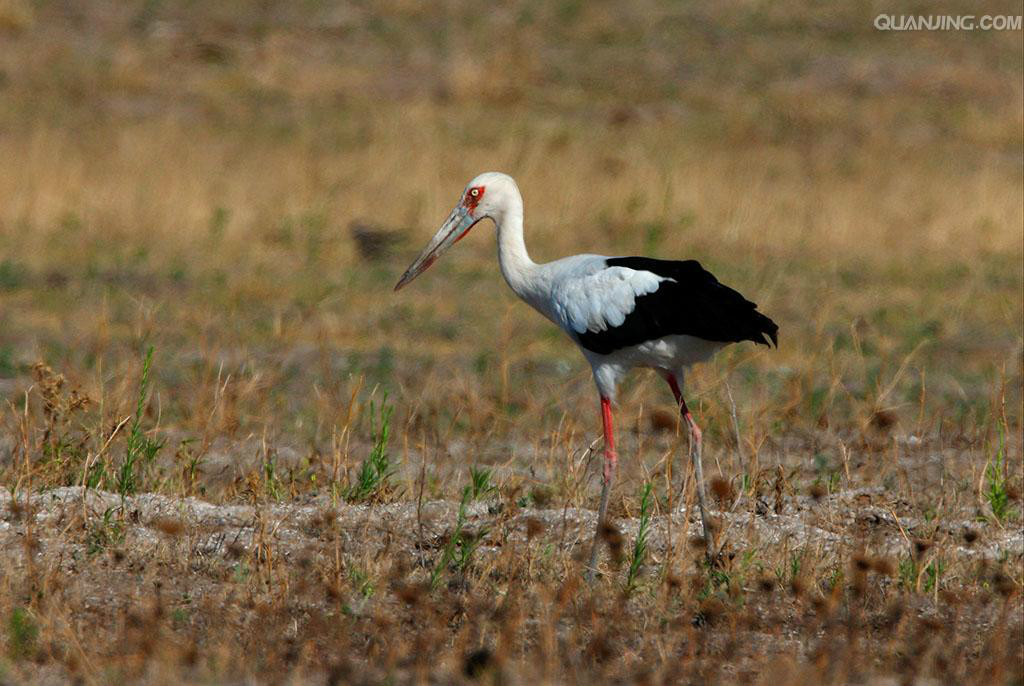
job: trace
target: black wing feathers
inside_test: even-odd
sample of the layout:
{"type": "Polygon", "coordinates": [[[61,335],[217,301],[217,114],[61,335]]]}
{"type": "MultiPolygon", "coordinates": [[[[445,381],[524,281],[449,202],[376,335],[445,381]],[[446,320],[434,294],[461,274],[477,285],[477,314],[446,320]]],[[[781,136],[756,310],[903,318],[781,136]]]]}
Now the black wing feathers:
{"type": "Polygon", "coordinates": [[[777,346],[778,326],[768,317],[757,311],[757,306],[736,291],[722,284],[696,260],[676,261],[639,257],[608,258],[607,265],[652,272],[673,281],[662,281],[657,291],[636,298],[634,309],[620,326],[600,332],[586,332],[578,336],[584,348],[600,354],[608,354],[619,349],[670,335],[688,335],[716,342],[737,342],[747,340],[766,345],[768,341],[777,346]]]}

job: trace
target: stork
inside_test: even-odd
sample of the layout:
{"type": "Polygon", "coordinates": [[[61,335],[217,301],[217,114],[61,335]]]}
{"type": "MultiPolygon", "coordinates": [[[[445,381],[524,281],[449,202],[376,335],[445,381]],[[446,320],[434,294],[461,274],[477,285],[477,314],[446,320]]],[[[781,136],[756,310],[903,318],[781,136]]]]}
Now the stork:
{"type": "Polygon", "coordinates": [[[729,343],[748,341],[765,345],[777,345],[778,326],[738,292],[724,285],[695,260],[677,261],[638,257],[609,257],[591,254],[575,255],[544,264],[534,263],[526,250],[523,233],[523,199],[514,178],[500,172],[485,172],[468,183],[452,213],[395,285],[396,292],[422,273],[484,218],[490,218],[496,227],[499,264],[502,275],[515,294],[563,330],[576,343],[591,366],[599,395],[604,439],[604,467],[597,526],[587,574],[594,571],[617,461],[613,427],[612,406],[619,380],[635,366],[655,369],[667,382],[690,435],[690,451],[706,552],[711,563],[715,556],[702,471],[702,434],[683,397],[685,373],[692,364],[705,361],[729,343]]]}

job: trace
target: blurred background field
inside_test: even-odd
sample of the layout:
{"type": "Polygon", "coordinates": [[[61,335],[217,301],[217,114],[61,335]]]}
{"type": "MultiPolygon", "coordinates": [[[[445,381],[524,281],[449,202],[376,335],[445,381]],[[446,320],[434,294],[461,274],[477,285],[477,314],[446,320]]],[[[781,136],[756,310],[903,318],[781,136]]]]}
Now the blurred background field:
{"type": "MultiPolygon", "coordinates": [[[[917,4],[593,2],[252,2],[0,0],[0,478],[12,503],[5,535],[31,541],[18,501],[54,487],[82,486],[259,507],[299,502],[340,509],[359,499],[387,507],[460,499],[472,467],[488,470],[511,528],[522,510],[594,509],[598,476],[586,450],[600,434],[589,367],[559,331],[516,300],[500,278],[488,223],[411,287],[393,295],[393,283],[475,174],[493,168],[516,176],[525,197],[527,244],[538,261],[580,252],[698,259],[780,323],[778,351],[737,346],[691,376],[689,394],[708,437],[706,459],[726,508],[757,516],[761,501],[802,513],[808,495],[844,512],[851,494],[870,491],[897,519],[890,533],[908,549],[886,553],[922,569],[872,587],[881,602],[921,597],[924,569],[943,566],[913,548],[910,539],[927,540],[949,575],[922,592],[940,611],[939,590],[1020,596],[1021,370],[1024,329],[1024,54],[1020,31],[893,33],[874,30],[876,14],[923,13],[917,4]],[[380,442],[381,407],[392,407],[387,487],[353,498],[364,462],[380,442]],[[964,525],[988,552],[983,570],[956,552],[964,525]],[[147,383],[139,383],[148,347],[153,350],[147,383]],[[920,531],[904,531],[899,516],[920,522],[920,531]]],[[[57,557],[76,549],[83,559],[79,594],[103,577],[188,586],[208,572],[180,565],[181,533],[165,533],[158,547],[177,581],[156,570],[119,575],[136,520],[104,539],[125,511],[83,509],[79,539],[56,533],[3,577],[9,646],[23,617],[42,634],[29,653],[8,651],[8,669],[29,680],[50,669],[100,682],[103,661],[136,677],[147,672],[117,651],[127,624],[71,663],[47,644],[89,627],[88,601],[63,598],[59,621],[32,591],[31,564],[67,575],[57,557]]],[[[656,379],[638,373],[620,392],[622,475],[615,512],[635,526],[642,483],[654,483],[659,518],[691,493],[669,395],[656,379]]],[[[721,597],[727,619],[759,606],[729,590],[754,588],[763,569],[792,569],[786,554],[731,533],[722,539],[747,566],[706,582],[685,607],[721,597]]],[[[975,644],[955,674],[1014,680],[1020,625],[998,624],[998,603],[942,621],[976,618],[975,644]]],[[[389,577],[419,580],[373,540],[336,555],[332,586],[377,603],[389,577]]],[[[248,647],[233,634],[215,661],[207,631],[214,615],[197,611],[161,625],[209,669],[181,672],[198,681],[242,669],[248,647]]],[[[693,571],[669,542],[648,562],[648,599],[622,611],[614,572],[589,602],[645,627],[662,581],[693,571]]],[[[452,665],[486,643],[499,657],[488,678],[513,679],[543,637],[502,653],[486,628],[438,631],[452,665]]],[[[275,567],[254,543],[222,566],[270,570],[232,583],[263,603],[291,601],[273,585],[298,573],[285,555],[275,567]]],[[[851,549],[815,548],[807,584],[833,597],[866,541],[835,523],[851,549]]],[[[551,682],[636,678],[634,662],[560,659],[552,651],[542,669],[551,682]]],[[[508,575],[547,603],[572,571],[574,548],[559,540],[545,570],[508,575]]],[[[708,683],[749,681],[768,668],[748,653],[748,680],[716,647],[685,648],[708,683]]],[[[792,657],[779,671],[795,679],[823,625],[783,624],[797,647],[776,635],[763,655],[792,657]]],[[[466,568],[444,604],[507,592],[508,578],[466,568]]],[[[269,650],[267,675],[323,664],[320,647],[287,660],[269,650]]],[[[673,671],[647,641],[670,640],[654,630],[635,647],[653,680],[673,671]]],[[[407,559],[433,566],[453,533],[438,522],[439,547],[424,554],[422,523],[407,559]]],[[[593,651],[598,631],[576,624],[562,653],[593,651]]],[[[381,657],[373,668],[414,681],[415,668],[381,657]]],[[[907,665],[881,650],[878,674],[907,676],[907,665]]],[[[929,5],[929,14],[981,14],[972,3],[929,5]]],[[[379,621],[384,609],[353,615],[350,598],[337,621],[379,621]]],[[[875,626],[895,657],[912,640],[875,626]]],[[[1021,2],[986,4],[986,14],[1021,15],[1021,2]]],[[[302,646],[316,627],[296,623],[291,640],[302,646]]],[[[122,598],[106,610],[116,619],[132,604],[122,598]]],[[[841,683],[850,669],[814,677],[841,683]]],[[[924,660],[915,675],[944,674],[924,660]]]]}

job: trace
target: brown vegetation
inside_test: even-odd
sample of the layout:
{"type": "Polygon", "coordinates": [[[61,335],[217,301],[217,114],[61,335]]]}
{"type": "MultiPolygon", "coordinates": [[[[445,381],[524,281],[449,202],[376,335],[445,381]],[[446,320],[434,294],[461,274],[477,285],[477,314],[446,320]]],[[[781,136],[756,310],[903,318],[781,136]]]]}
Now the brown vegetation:
{"type": "MultiPolygon", "coordinates": [[[[1022,683],[1024,670],[1021,407],[1024,118],[1020,32],[878,33],[868,6],[720,3],[450,3],[440,10],[401,1],[368,4],[0,1],[0,638],[0,680],[13,683],[698,683],[703,684],[1022,683]],[[760,304],[782,327],[777,352],[737,346],[691,376],[689,400],[705,430],[705,468],[714,497],[719,564],[702,564],[685,443],[659,380],[638,373],[621,391],[621,471],[599,579],[587,585],[579,572],[598,497],[599,422],[589,371],[570,343],[508,293],[497,272],[488,224],[398,297],[390,290],[409,255],[443,218],[467,179],[488,168],[516,175],[527,201],[527,243],[538,260],[584,251],[697,258],[760,304]]],[[[1020,14],[1012,3],[988,13],[1020,14]]]]}

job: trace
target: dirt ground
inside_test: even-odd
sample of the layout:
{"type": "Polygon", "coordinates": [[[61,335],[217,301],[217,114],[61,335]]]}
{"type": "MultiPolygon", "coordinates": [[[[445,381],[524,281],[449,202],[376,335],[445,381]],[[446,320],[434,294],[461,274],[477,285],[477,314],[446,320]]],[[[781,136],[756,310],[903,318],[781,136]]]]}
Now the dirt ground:
{"type": "MultiPolygon", "coordinates": [[[[7,591],[47,595],[61,621],[98,628],[83,639],[109,642],[103,652],[144,682],[173,673],[202,683],[213,665],[179,670],[178,659],[188,665],[189,640],[217,640],[221,621],[249,627],[268,621],[275,625],[272,643],[305,650],[326,637],[315,635],[316,620],[348,623],[354,631],[381,615],[420,605],[419,594],[431,593],[426,579],[437,553],[453,536],[459,505],[444,501],[404,502],[385,505],[334,505],[323,495],[276,505],[215,505],[196,499],[148,494],[129,496],[68,486],[16,501],[3,493],[0,539],[9,559],[2,580],[7,591]],[[328,571],[342,556],[347,588],[333,586],[328,571]]],[[[880,488],[785,498],[771,503],[738,501],[727,511],[715,511],[724,544],[721,571],[728,596],[746,598],[737,608],[713,600],[651,608],[649,600],[618,599],[624,612],[652,613],[638,628],[664,613],[686,624],[700,651],[730,655],[717,678],[740,684],[755,675],[799,680],[809,674],[796,666],[820,660],[827,640],[851,641],[848,631],[872,633],[888,621],[904,625],[903,632],[945,637],[956,627],[954,651],[993,650],[992,642],[1005,641],[1003,658],[991,655],[990,676],[1019,679],[1021,602],[997,571],[1002,563],[1024,557],[1024,534],[1018,526],[981,533],[973,519],[936,523],[898,513],[906,505],[880,488]],[[789,551],[849,575],[854,590],[837,595],[827,589],[801,588],[800,577],[747,566],[746,561],[789,551]],[[946,588],[919,596],[905,607],[873,605],[867,598],[885,595],[888,586],[921,584],[892,562],[914,552],[921,561],[941,559],[946,588]],[[955,591],[957,576],[981,573],[996,596],[955,591]],[[765,651],[777,657],[765,665],[765,651]]],[[[466,592],[467,602],[509,605],[516,594],[513,569],[531,579],[547,577],[578,603],[599,603],[609,581],[599,579],[592,590],[579,579],[596,518],[591,510],[520,508],[494,497],[466,506],[463,531],[479,538],[472,582],[459,574],[444,580],[443,598],[466,592]],[[494,590],[480,595],[468,586],[484,585],[494,579],[494,590]]],[[[674,587],[692,588],[705,582],[685,578],[693,556],[684,542],[699,535],[699,522],[680,513],[653,517],[648,534],[649,556],[639,584],[663,588],[654,595],[672,597],[674,587]],[[679,569],[679,579],[658,569],[679,569]]],[[[363,653],[354,634],[334,674],[289,669],[288,683],[317,683],[344,675],[355,683],[374,683],[387,650],[367,638],[363,653]]],[[[390,655],[392,676],[415,681],[418,670],[440,684],[465,681],[472,654],[445,652],[418,668],[405,663],[426,659],[426,655],[390,655]]],[[[886,677],[885,655],[869,649],[852,663],[852,644],[829,647],[849,683],[906,683],[905,677],[886,677]]],[[[533,683],[535,677],[551,682],[543,667],[510,650],[487,668],[497,683],[533,683]]],[[[605,574],[616,578],[623,543],[636,539],[639,519],[622,517],[602,545],[608,549],[605,574]]],[[[578,628],[570,615],[550,627],[555,645],[569,644],[578,628]]],[[[450,613],[448,621],[472,624],[478,608],[443,607],[417,611],[450,613]]],[[[72,675],[64,668],[39,671],[36,683],[61,683],[72,675]]],[[[620,669],[643,672],[644,658],[625,656],[620,669]]],[[[544,634],[537,617],[521,619],[525,634],[544,634]]],[[[605,651],[630,650],[643,641],[635,637],[605,651]]],[[[81,661],[98,659],[94,647],[79,647],[81,661]]],[[[270,649],[256,637],[270,626],[253,629],[259,650],[270,649]]],[[[426,631],[413,619],[407,632],[426,631]]],[[[942,676],[916,683],[950,683],[942,676]]],[[[943,648],[927,648],[940,660],[943,648]]],[[[968,655],[947,655],[954,664],[968,655]]],[[[521,592],[537,594],[527,581],[521,592]]]]}
{"type": "MultiPolygon", "coordinates": [[[[504,685],[1024,685],[1024,435],[1024,50],[1019,31],[879,31],[877,14],[920,14],[920,3],[589,1],[374,1],[0,0],[0,684],[504,685]],[[623,381],[614,411],[620,463],[595,579],[584,580],[600,493],[601,425],[591,372],[572,342],[510,293],[496,266],[492,224],[485,222],[412,285],[395,294],[393,285],[477,173],[510,172],[525,196],[525,241],[537,262],[585,252],[697,260],[780,324],[779,348],[733,345],[687,374],[684,395],[704,433],[704,468],[714,511],[715,555],[704,559],[687,438],[662,379],[642,371],[623,381]]],[[[954,0],[940,9],[951,15],[979,15],[977,4],[954,0]]],[[[985,13],[1018,16],[1021,3],[992,0],[985,13]]]]}

